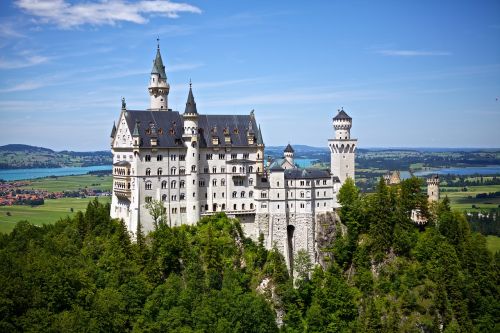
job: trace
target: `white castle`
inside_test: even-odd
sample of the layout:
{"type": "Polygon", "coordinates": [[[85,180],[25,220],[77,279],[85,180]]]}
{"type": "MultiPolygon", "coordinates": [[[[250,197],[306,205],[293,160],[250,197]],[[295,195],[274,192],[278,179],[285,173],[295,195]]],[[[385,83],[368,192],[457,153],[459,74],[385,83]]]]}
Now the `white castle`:
{"type": "Polygon", "coordinates": [[[277,247],[284,255],[288,266],[292,271],[294,255],[301,250],[306,250],[314,263],[319,261],[318,236],[321,232],[321,221],[332,219],[338,206],[336,196],[339,189],[346,179],[355,177],[355,152],[358,140],[350,138],[352,119],[341,109],[333,119],[335,138],[328,141],[331,154],[331,169],[298,168],[294,162],[294,150],[289,144],[284,151],[284,158],[265,164],[263,139],[253,111],[246,115],[203,115],[198,112],[190,83],[186,105],[183,113],[168,108],[169,85],[158,45],[149,84],[150,108],[146,110],[128,110],[124,100],[117,125],[112,126],[111,147],[113,155],[113,191],[111,209],[111,217],[123,219],[128,229],[133,235],[136,231],[139,220],[144,233],[154,229],[153,219],[145,204],[153,200],[163,201],[169,226],[194,224],[203,216],[225,212],[228,216],[238,218],[246,235],[256,240],[262,235],[267,248],[277,247]]]}

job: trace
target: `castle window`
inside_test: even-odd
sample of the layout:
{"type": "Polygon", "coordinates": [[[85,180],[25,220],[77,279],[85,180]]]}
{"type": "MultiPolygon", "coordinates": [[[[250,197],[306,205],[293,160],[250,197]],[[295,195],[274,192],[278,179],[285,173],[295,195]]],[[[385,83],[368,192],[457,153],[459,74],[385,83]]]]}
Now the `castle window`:
{"type": "Polygon", "coordinates": [[[214,179],[212,180],[212,184],[214,187],[217,186],[217,181],[218,180],[214,179]]]}
{"type": "Polygon", "coordinates": [[[180,194],[180,198],[181,202],[183,200],[185,200],[185,194],[183,193],[180,194]]]}
{"type": "Polygon", "coordinates": [[[185,187],[185,181],[184,180],[180,180],[180,185],[179,183],[180,186],[178,187],[183,188],[185,187]]]}
{"type": "Polygon", "coordinates": [[[245,210],[245,204],[243,202],[242,206],[242,210],[245,210]]]}
{"type": "Polygon", "coordinates": [[[277,198],[281,197],[280,196],[278,192],[277,194],[277,198]]]}
{"type": "Polygon", "coordinates": [[[161,186],[162,189],[166,189],[167,187],[167,181],[162,181],[161,186]]]}
{"type": "MultiPolygon", "coordinates": [[[[193,197],[196,197],[196,192],[193,192],[193,197]]],[[[194,208],[193,207],[193,209],[194,209],[194,208]]]]}
{"type": "Polygon", "coordinates": [[[280,185],[279,181],[277,181],[277,187],[281,186],[280,185]]]}
{"type": "Polygon", "coordinates": [[[186,207],[180,207],[180,213],[186,213],[186,207]]]}
{"type": "Polygon", "coordinates": [[[150,182],[146,182],[145,185],[145,189],[147,190],[151,190],[152,188],[152,183],[150,182]]]}
{"type": "Polygon", "coordinates": [[[300,208],[304,208],[305,207],[304,203],[301,203],[300,206],[300,208]]]}
{"type": "Polygon", "coordinates": [[[249,170],[248,168],[249,173],[253,173],[253,166],[249,166],[249,170]]]}
{"type": "Polygon", "coordinates": [[[304,192],[300,192],[300,198],[304,198],[305,197],[304,192]]]}
{"type": "Polygon", "coordinates": [[[222,195],[222,199],[223,198],[225,197],[225,193],[223,191],[221,195],[222,195]]]}
{"type": "Polygon", "coordinates": [[[304,181],[300,181],[300,186],[304,186],[305,182],[304,181]]]}
{"type": "Polygon", "coordinates": [[[162,168],[158,168],[157,171],[157,175],[161,176],[162,174],[162,168]]]}
{"type": "Polygon", "coordinates": [[[219,160],[224,160],[225,158],[225,154],[219,154],[219,160]]]}
{"type": "Polygon", "coordinates": [[[244,153],[243,155],[243,159],[248,159],[249,158],[249,154],[248,153],[244,153]]]}
{"type": "Polygon", "coordinates": [[[167,200],[167,196],[168,195],[164,194],[162,196],[162,201],[166,202],[165,201],[167,200]]]}
{"type": "Polygon", "coordinates": [[[265,192],[261,192],[261,198],[267,198],[267,193],[265,192]]]}
{"type": "Polygon", "coordinates": [[[176,161],[176,155],[174,154],[170,156],[171,161],[176,161]]]}
{"type": "Polygon", "coordinates": [[[317,204],[317,207],[319,207],[319,201],[317,204]]]}
{"type": "Polygon", "coordinates": [[[253,178],[249,178],[249,182],[248,180],[250,186],[254,185],[253,184],[253,178]]]}
{"type": "Polygon", "coordinates": [[[231,159],[237,159],[237,154],[231,154],[231,159]]]}
{"type": "Polygon", "coordinates": [[[253,191],[249,191],[249,198],[253,198],[253,191]]]}
{"type": "Polygon", "coordinates": [[[196,172],[196,167],[197,166],[193,165],[191,167],[191,172],[196,172]]]}
{"type": "Polygon", "coordinates": [[[145,155],[145,161],[147,162],[151,161],[151,155],[147,154],[149,155],[145,155]]]}
{"type": "Polygon", "coordinates": [[[221,180],[221,186],[225,186],[225,180],[223,177],[221,180]]]}
{"type": "Polygon", "coordinates": [[[177,168],[173,167],[171,169],[171,175],[175,175],[176,173],[176,169],[177,168]]]}
{"type": "Polygon", "coordinates": [[[172,213],[172,214],[176,214],[177,212],[177,208],[173,208],[171,209],[172,213]]]}
{"type": "Polygon", "coordinates": [[[152,169],[148,168],[146,170],[146,176],[152,175],[151,174],[151,170],[152,169]]]}
{"type": "Polygon", "coordinates": [[[221,173],[225,173],[225,167],[221,167],[221,173]]]}
{"type": "Polygon", "coordinates": [[[145,202],[148,203],[152,201],[152,197],[150,196],[146,196],[145,198],[145,202]]]}
{"type": "Polygon", "coordinates": [[[179,154],[179,161],[185,161],[185,154],[181,154],[180,156],[179,154]]]}
{"type": "Polygon", "coordinates": [[[216,173],[217,172],[217,168],[215,167],[212,168],[212,173],[216,173]]]}
{"type": "Polygon", "coordinates": [[[233,210],[237,210],[237,205],[235,204],[233,204],[233,210]]]}
{"type": "Polygon", "coordinates": [[[199,183],[199,187],[205,187],[205,181],[204,180],[200,180],[199,183]]]}
{"type": "Polygon", "coordinates": [[[234,191],[232,193],[232,198],[236,198],[237,197],[237,193],[238,192],[234,191]]]}
{"type": "Polygon", "coordinates": [[[245,191],[241,191],[241,198],[244,198],[245,196],[245,191]]]}
{"type": "Polygon", "coordinates": [[[213,154],[206,154],[206,160],[212,160],[213,154]]]}
{"type": "Polygon", "coordinates": [[[237,168],[235,167],[237,166],[233,166],[232,168],[232,172],[235,173],[236,173],[237,168]]]}
{"type": "Polygon", "coordinates": [[[176,195],[172,195],[171,197],[171,201],[177,201],[177,196],[176,195]]]}
{"type": "Polygon", "coordinates": [[[250,203],[250,209],[253,210],[254,208],[254,204],[252,203],[250,203]]]}
{"type": "Polygon", "coordinates": [[[323,180],[323,185],[327,185],[327,180],[323,180]]]}
{"type": "Polygon", "coordinates": [[[216,193],[213,193],[213,198],[216,198],[216,193]]]}
{"type": "Polygon", "coordinates": [[[204,168],[204,173],[209,173],[209,168],[207,167],[204,168]]]}
{"type": "Polygon", "coordinates": [[[157,155],[157,161],[162,161],[163,158],[162,155],[157,155]]]}
{"type": "Polygon", "coordinates": [[[224,203],[223,202],[221,209],[221,210],[225,210],[225,208],[226,208],[224,203]]]}
{"type": "Polygon", "coordinates": [[[179,174],[182,175],[186,174],[185,173],[185,168],[180,168],[179,170],[179,174]]]}
{"type": "Polygon", "coordinates": [[[171,186],[169,186],[173,189],[176,188],[176,181],[174,180],[171,181],[171,186]]]}

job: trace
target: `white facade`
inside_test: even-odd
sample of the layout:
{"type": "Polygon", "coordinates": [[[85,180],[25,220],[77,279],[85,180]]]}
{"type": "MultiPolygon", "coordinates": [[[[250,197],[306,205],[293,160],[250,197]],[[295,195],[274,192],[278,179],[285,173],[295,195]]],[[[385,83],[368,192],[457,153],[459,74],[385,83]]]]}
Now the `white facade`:
{"type": "MultiPolygon", "coordinates": [[[[192,90],[190,86],[185,112],[170,111],[167,102],[168,89],[163,90],[164,101],[152,97],[150,109],[142,111],[128,110],[124,102],[117,126],[112,132],[113,174],[113,189],[111,217],[123,219],[132,235],[136,232],[139,220],[145,233],[154,229],[152,218],[145,207],[147,201],[156,200],[163,201],[169,225],[195,224],[202,216],[222,212],[239,219],[246,234],[255,240],[262,234],[267,248],[275,246],[284,254],[289,268],[293,269],[293,256],[302,249],[308,252],[313,262],[317,262],[318,254],[316,225],[319,216],[334,212],[337,205],[336,195],[341,185],[348,176],[354,178],[354,160],[356,140],[350,138],[351,119],[343,110],[334,119],[335,139],[329,141],[332,159],[330,170],[310,169],[300,169],[294,165],[293,148],[289,145],[285,150],[283,158],[264,168],[264,144],[253,111],[248,115],[203,115],[198,113],[192,90]]],[[[150,95],[158,78],[167,77],[158,68],[158,60],[162,58],[158,51],[153,68],[149,90],[150,95]]]]}

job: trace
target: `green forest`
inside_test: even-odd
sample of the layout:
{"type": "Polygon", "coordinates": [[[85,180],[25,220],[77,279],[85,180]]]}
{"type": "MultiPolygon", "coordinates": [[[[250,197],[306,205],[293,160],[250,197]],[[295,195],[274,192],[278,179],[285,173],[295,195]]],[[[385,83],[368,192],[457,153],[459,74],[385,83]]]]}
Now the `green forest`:
{"type": "Polygon", "coordinates": [[[419,179],[411,178],[394,187],[388,187],[382,180],[373,194],[361,194],[349,179],[339,192],[340,218],[345,227],[323,251],[329,259],[327,267],[313,266],[307,256],[299,252],[294,263],[295,280],[289,276],[284,259],[277,249],[265,250],[262,239],[257,243],[245,237],[238,221],[221,214],[204,218],[195,226],[170,227],[159,223],[156,230],[145,236],[138,227],[137,240],[132,242],[124,223],[109,218],[109,205],[93,200],[84,212],[50,225],[37,226],[21,221],[10,234],[0,234],[0,332],[447,332],[500,332],[499,264],[500,254],[487,251],[485,237],[470,230],[464,215],[451,210],[447,198],[429,207],[419,179]],[[410,221],[411,210],[416,208],[429,219],[426,227],[419,227],[410,221]]]}

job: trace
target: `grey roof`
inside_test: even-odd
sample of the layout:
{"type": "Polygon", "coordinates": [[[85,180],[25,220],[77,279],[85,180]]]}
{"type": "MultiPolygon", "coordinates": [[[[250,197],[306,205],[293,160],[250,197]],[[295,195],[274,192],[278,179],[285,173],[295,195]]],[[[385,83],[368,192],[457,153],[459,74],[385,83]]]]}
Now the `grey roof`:
{"type": "Polygon", "coordinates": [[[151,147],[151,137],[156,137],[158,141],[157,147],[176,147],[183,146],[182,136],[183,130],[183,121],[179,112],[167,111],[144,111],[128,110],[125,116],[129,130],[135,129],[133,131],[133,136],[140,136],[140,147],[146,148],[151,147]],[[155,130],[151,130],[153,126],[155,130]]]}
{"type": "Polygon", "coordinates": [[[322,169],[310,168],[306,169],[297,168],[293,169],[289,169],[285,170],[285,179],[311,179],[326,178],[330,178],[330,171],[326,169],[322,169]]]}
{"type": "Polygon", "coordinates": [[[158,46],[155,59],[153,62],[153,67],[151,73],[152,74],[159,74],[160,77],[166,80],[167,78],[165,70],[165,66],[163,65],[162,58],[161,56],[159,47],[158,46]]]}
{"type": "Polygon", "coordinates": [[[193,113],[197,114],[197,110],[196,105],[192,91],[191,84],[190,86],[189,92],[188,96],[184,113],[193,113]]]}
{"type": "MultiPolygon", "coordinates": [[[[178,147],[183,146],[182,133],[183,135],[183,116],[177,111],[148,111],[128,110],[125,114],[128,127],[133,136],[140,136],[140,147],[146,148],[151,147],[150,140],[155,134],[158,140],[157,147],[178,147]]],[[[252,126],[256,129],[257,125],[255,119],[249,115],[198,115],[199,141],[199,147],[249,146],[247,133],[249,123],[252,122],[252,126]],[[231,142],[226,144],[224,130],[229,134],[231,142]],[[212,140],[213,137],[219,137],[219,145],[213,145],[212,140]]],[[[263,144],[260,135],[255,135],[254,144],[263,144]]]]}
{"type": "Polygon", "coordinates": [[[115,137],[116,131],[116,129],[117,131],[116,126],[114,122],[110,137],[113,138],[115,137]]]}
{"type": "Polygon", "coordinates": [[[284,152],[289,153],[294,153],[294,151],[291,145],[289,143],[284,150],[284,152]]]}
{"type": "Polygon", "coordinates": [[[117,166],[130,167],[131,164],[127,161],[120,161],[115,163],[114,162],[113,166],[117,166]]]}
{"type": "Polygon", "coordinates": [[[251,160],[245,159],[232,159],[227,161],[227,164],[252,164],[256,162],[251,160]]]}
{"type": "Polygon", "coordinates": [[[348,116],[346,112],[342,109],[343,110],[340,110],[338,114],[332,119],[337,120],[351,120],[353,119],[349,116],[348,116]]]}
{"type": "MultiPolygon", "coordinates": [[[[249,146],[247,132],[250,121],[255,129],[257,126],[255,119],[249,115],[198,115],[198,124],[200,136],[200,147],[211,147],[215,146],[219,147],[232,146],[249,146]],[[213,145],[211,139],[218,136],[219,140],[219,145],[213,145]],[[225,138],[226,134],[230,136],[231,142],[226,145],[225,138]]],[[[255,136],[254,144],[263,144],[260,134],[255,136]]]]}

